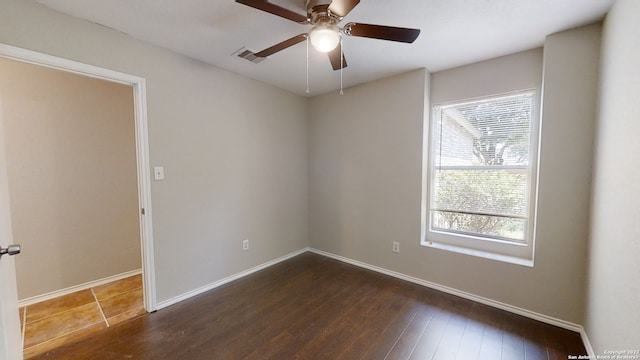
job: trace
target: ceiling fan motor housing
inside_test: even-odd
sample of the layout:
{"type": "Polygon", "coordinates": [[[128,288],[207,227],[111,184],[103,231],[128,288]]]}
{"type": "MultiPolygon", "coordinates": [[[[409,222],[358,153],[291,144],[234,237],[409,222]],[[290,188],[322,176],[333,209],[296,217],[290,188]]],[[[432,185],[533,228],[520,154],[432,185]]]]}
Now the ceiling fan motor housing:
{"type": "Polygon", "coordinates": [[[308,10],[312,9],[317,6],[323,6],[328,7],[332,2],[332,0],[305,0],[305,8],[308,10]]]}
{"type": "Polygon", "coordinates": [[[306,7],[308,15],[309,22],[314,25],[321,24],[330,25],[334,26],[343,18],[330,12],[329,7],[333,1],[329,0],[306,0],[306,7]]]}

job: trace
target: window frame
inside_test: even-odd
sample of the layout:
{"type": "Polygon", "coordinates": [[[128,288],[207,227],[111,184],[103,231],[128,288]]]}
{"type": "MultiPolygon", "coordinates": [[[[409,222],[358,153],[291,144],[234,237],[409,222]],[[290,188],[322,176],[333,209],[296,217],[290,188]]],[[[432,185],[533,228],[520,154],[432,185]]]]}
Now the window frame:
{"type": "Polygon", "coordinates": [[[534,262],[537,211],[539,160],[540,154],[540,136],[542,123],[541,116],[541,95],[538,88],[528,88],[521,90],[491,94],[479,97],[455,100],[430,104],[428,116],[425,116],[423,136],[422,204],[421,209],[421,245],[426,247],[444,250],[532,267],[534,262]],[[431,206],[433,195],[432,185],[435,174],[433,167],[435,160],[435,151],[431,150],[432,142],[431,135],[436,124],[435,115],[436,108],[501,98],[521,94],[532,94],[533,100],[532,121],[530,129],[529,160],[528,170],[529,174],[527,201],[528,215],[526,228],[525,241],[519,242],[501,239],[497,237],[483,237],[465,233],[436,230],[431,229],[431,206]]]}

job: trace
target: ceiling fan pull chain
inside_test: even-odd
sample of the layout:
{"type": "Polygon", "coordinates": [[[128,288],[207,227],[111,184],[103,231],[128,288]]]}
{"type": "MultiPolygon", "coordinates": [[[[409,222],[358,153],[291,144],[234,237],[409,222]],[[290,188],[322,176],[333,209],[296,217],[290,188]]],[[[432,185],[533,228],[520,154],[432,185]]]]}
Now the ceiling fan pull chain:
{"type": "Polygon", "coordinates": [[[340,69],[340,89],[339,93],[340,95],[344,95],[343,88],[343,78],[344,58],[343,45],[341,40],[340,47],[340,60],[341,64],[340,69]]]}
{"type": "Polygon", "coordinates": [[[308,94],[310,93],[309,82],[309,36],[306,36],[306,87],[306,93],[308,94]]]}

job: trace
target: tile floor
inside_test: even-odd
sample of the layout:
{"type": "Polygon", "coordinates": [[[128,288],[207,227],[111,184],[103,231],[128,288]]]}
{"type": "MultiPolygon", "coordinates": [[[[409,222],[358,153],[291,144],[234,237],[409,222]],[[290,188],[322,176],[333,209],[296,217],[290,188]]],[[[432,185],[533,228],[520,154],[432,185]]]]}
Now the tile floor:
{"type": "Polygon", "coordinates": [[[141,275],[137,275],[89,289],[20,308],[20,315],[22,326],[24,355],[25,359],[44,353],[52,349],[79,339],[111,326],[146,313],[143,306],[142,279],[141,275]]]}

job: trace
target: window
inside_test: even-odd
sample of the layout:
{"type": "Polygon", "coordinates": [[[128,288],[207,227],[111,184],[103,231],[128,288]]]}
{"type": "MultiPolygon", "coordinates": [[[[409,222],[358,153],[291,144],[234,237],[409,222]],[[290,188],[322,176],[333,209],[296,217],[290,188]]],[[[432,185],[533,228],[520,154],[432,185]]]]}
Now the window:
{"type": "Polygon", "coordinates": [[[477,100],[443,105],[437,105],[433,107],[428,150],[429,158],[427,180],[428,197],[425,218],[423,244],[494,258],[511,259],[506,261],[522,262],[511,258],[530,260],[532,252],[533,220],[535,206],[535,175],[534,166],[537,161],[535,118],[536,109],[534,90],[477,100]]]}

